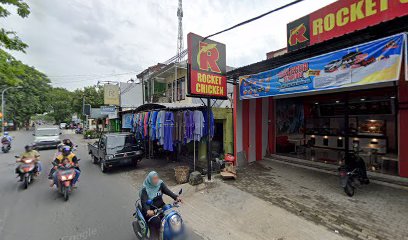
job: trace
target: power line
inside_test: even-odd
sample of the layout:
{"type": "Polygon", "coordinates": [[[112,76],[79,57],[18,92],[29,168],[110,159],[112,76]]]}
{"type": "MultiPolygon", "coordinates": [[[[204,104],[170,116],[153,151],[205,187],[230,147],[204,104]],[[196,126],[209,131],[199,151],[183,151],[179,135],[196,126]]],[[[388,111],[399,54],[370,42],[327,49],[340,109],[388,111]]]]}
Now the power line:
{"type": "Polygon", "coordinates": [[[207,36],[202,40],[205,40],[209,38],[220,34],[231,30],[249,23],[253,21],[257,20],[266,16],[270,14],[286,8],[301,2],[305,0],[296,0],[287,4],[272,10],[260,15],[242,22],[237,24],[233,26],[223,30],[207,36]]]}

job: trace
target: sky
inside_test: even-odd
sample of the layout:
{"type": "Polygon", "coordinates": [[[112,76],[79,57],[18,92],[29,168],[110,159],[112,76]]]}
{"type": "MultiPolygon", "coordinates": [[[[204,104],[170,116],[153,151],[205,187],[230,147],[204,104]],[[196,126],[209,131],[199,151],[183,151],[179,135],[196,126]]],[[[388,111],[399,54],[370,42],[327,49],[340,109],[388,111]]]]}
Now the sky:
{"type": "MultiPolygon", "coordinates": [[[[99,81],[124,81],[136,79],[136,75],[148,67],[167,60],[176,54],[177,46],[177,14],[178,0],[27,0],[32,12],[28,18],[22,19],[15,14],[1,21],[0,25],[7,29],[16,31],[22,40],[29,45],[26,54],[12,51],[11,54],[25,63],[49,75],[53,86],[63,87],[71,90],[95,84],[99,81]]],[[[266,53],[286,46],[286,24],[335,1],[336,0],[306,0],[300,3],[233,30],[211,38],[227,45],[227,65],[235,67],[243,66],[266,59],[266,53]]],[[[288,3],[293,0],[183,0],[183,16],[184,46],[187,46],[186,39],[187,33],[192,32],[204,36],[214,33],[288,3]]]]}

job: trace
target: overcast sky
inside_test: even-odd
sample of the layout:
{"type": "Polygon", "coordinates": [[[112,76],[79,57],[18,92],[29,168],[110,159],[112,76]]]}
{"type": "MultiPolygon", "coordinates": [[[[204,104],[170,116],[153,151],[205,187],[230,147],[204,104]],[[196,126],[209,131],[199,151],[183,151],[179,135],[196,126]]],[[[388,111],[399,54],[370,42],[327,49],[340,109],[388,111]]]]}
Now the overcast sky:
{"type": "MultiPolygon", "coordinates": [[[[22,19],[14,15],[0,22],[8,29],[16,31],[29,46],[26,54],[11,52],[15,57],[47,74],[51,79],[54,86],[61,86],[70,89],[96,84],[98,80],[107,80],[126,81],[149,66],[165,61],[176,54],[177,38],[177,10],[178,0],[28,0],[32,12],[28,19],[22,19]]],[[[306,0],[301,3],[236,29],[212,38],[227,45],[227,65],[237,67],[264,60],[266,53],[286,46],[286,24],[335,1],[333,0],[306,0]]],[[[183,0],[184,19],[183,17],[184,43],[186,47],[186,36],[189,31],[205,36],[223,29],[292,1],[293,0],[183,0]]]]}

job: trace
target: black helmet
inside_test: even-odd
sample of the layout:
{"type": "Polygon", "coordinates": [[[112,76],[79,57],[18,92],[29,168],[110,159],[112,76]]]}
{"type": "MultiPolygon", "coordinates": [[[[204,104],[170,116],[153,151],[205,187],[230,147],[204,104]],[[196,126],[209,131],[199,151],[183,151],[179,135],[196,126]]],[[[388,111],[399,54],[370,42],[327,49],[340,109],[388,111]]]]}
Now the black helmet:
{"type": "Polygon", "coordinates": [[[69,146],[65,146],[61,149],[63,150],[61,151],[64,156],[68,156],[71,152],[71,148],[69,146]]]}
{"type": "Polygon", "coordinates": [[[34,147],[32,144],[29,144],[25,146],[25,150],[26,152],[31,151],[35,148],[34,147]]]}

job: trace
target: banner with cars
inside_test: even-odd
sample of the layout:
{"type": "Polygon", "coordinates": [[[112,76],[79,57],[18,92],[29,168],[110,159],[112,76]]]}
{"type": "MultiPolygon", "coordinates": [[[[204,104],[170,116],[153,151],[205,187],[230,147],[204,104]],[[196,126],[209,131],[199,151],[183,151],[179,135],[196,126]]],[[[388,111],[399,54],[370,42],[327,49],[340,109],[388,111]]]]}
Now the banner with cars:
{"type": "Polygon", "coordinates": [[[129,113],[127,114],[123,114],[122,117],[122,128],[125,129],[131,129],[133,124],[132,119],[133,121],[133,114],[129,113]]]}
{"type": "Polygon", "coordinates": [[[323,90],[349,87],[398,80],[400,75],[405,38],[405,34],[400,34],[366,43],[293,63],[271,70],[253,75],[241,76],[239,80],[240,84],[240,99],[246,99],[257,98],[280,95],[323,90]]]}

